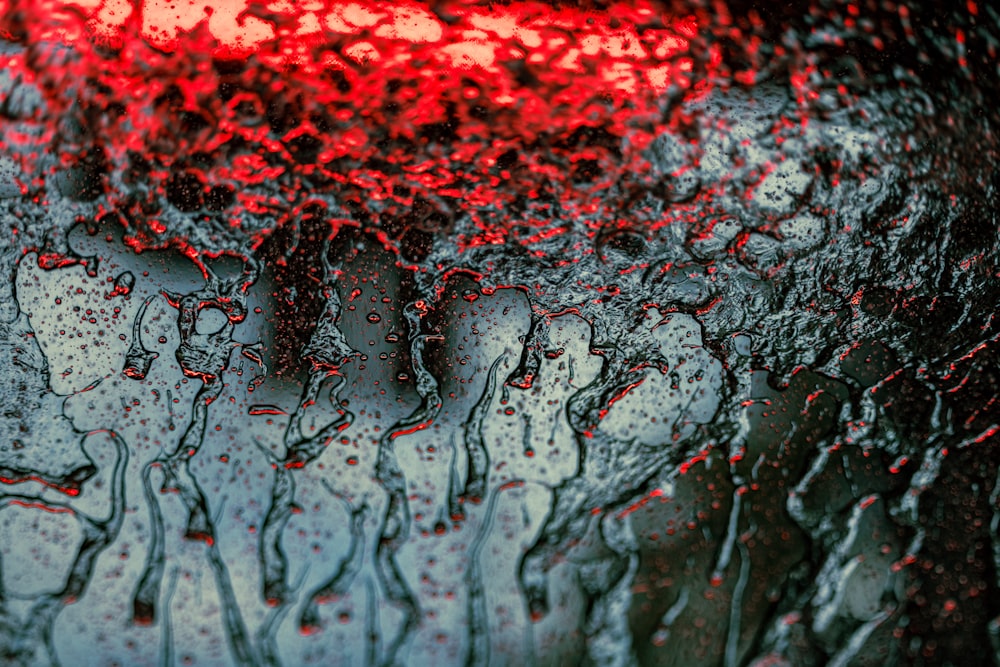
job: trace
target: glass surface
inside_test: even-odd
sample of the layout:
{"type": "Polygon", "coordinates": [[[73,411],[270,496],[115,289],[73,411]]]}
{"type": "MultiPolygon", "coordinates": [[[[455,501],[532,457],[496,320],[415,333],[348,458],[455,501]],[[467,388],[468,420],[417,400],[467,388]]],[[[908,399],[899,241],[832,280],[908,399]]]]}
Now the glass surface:
{"type": "Polygon", "coordinates": [[[998,497],[1000,298],[995,57],[1000,17],[990,4],[820,2],[766,10],[741,2],[620,3],[592,9],[534,3],[145,2],[10,2],[0,2],[0,268],[0,663],[18,665],[508,665],[972,665],[1000,663],[998,497]]]}

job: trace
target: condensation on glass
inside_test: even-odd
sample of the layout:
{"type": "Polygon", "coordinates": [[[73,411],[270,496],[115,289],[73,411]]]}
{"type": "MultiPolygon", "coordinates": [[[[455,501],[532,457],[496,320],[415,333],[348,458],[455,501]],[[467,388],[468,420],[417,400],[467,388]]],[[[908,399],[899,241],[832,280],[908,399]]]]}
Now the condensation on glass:
{"type": "Polygon", "coordinates": [[[534,4],[212,3],[186,9],[109,1],[3,4],[0,85],[0,659],[6,664],[228,665],[433,664],[782,665],[995,664],[1000,658],[998,499],[1000,236],[996,214],[996,11],[971,1],[942,19],[921,5],[829,3],[764,13],[740,3],[628,3],[593,11],[534,4]]]}

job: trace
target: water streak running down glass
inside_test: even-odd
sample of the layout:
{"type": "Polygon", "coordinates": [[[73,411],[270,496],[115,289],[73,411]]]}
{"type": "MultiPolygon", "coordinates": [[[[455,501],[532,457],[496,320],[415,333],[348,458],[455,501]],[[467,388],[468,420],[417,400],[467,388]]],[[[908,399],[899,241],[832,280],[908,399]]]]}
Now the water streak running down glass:
{"type": "Polygon", "coordinates": [[[1000,15],[986,3],[822,2],[765,10],[740,0],[612,3],[583,9],[568,3],[204,2],[0,0],[0,664],[81,665],[981,665],[1000,664],[1000,455],[1000,225],[996,216],[1000,15]]]}

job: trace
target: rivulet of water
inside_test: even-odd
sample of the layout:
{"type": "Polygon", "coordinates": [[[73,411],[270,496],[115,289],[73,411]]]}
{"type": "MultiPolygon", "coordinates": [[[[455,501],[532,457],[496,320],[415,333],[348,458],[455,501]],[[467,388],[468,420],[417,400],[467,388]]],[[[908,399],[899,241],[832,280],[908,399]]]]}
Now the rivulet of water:
{"type": "Polygon", "coordinates": [[[0,655],[4,664],[407,665],[981,665],[1000,663],[998,500],[1000,232],[996,211],[999,13],[988,3],[818,1],[782,8],[702,0],[600,4],[315,2],[7,2],[0,3],[0,483],[0,655]]]}

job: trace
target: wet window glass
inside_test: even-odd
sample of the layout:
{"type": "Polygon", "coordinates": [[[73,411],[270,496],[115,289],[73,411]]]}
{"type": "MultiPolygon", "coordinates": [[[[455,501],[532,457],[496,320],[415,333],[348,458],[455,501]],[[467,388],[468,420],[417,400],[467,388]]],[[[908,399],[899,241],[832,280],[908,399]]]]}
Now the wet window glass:
{"type": "Polygon", "coordinates": [[[1000,663],[998,470],[1000,439],[1000,228],[997,211],[999,13],[988,3],[814,2],[767,8],[741,0],[607,3],[254,1],[0,0],[0,662],[13,665],[942,665],[1000,663]]]}

